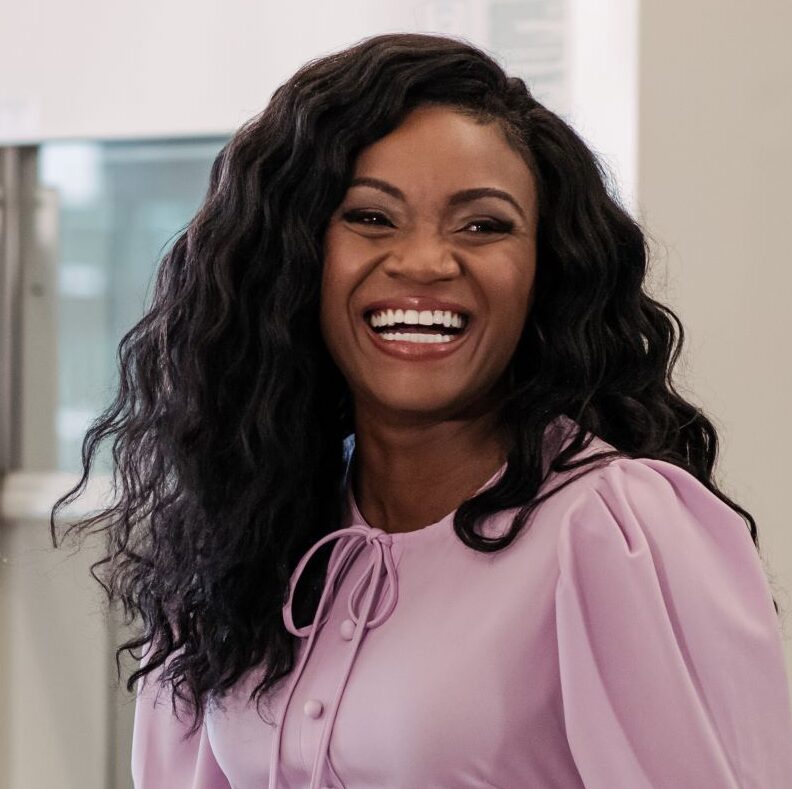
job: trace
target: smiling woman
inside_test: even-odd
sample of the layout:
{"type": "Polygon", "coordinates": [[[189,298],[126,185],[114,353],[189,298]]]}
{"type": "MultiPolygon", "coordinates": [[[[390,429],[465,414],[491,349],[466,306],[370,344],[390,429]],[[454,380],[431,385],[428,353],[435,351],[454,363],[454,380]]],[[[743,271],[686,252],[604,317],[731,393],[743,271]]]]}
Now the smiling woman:
{"type": "Polygon", "coordinates": [[[503,464],[507,450],[495,423],[504,388],[498,385],[518,344],[533,297],[536,266],[537,191],[527,161],[508,142],[497,122],[484,123],[467,113],[440,105],[425,105],[411,111],[396,130],[361,151],[356,158],[353,179],[325,232],[321,308],[322,332],[329,351],[350,388],[355,406],[359,503],[370,524],[389,532],[420,528],[455,507],[462,491],[503,464]],[[382,334],[371,324],[371,314],[394,330],[382,334]],[[468,458],[457,469],[449,468],[448,455],[468,458]],[[425,474],[425,468],[446,468],[448,473],[439,478],[425,474]],[[457,321],[456,334],[444,334],[444,322],[457,321]],[[456,417],[467,410],[463,428],[456,417]],[[440,327],[434,335],[429,328],[436,320],[440,327]]]}
{"type": "Polygon", "coordinates": [[[143,654],[127,685],[138,690],[131,771],[138,789],[504,787],[620,788],[792,786],[792,721],[777,610],[764,575],[753,518],[718,489],[712,477],[719,436],[703,412],[679,396],[670,381],[684,335],[675,314],[643,292],[648,257],[642,230],[607,190],[600,165],[575,132],[486,54],[464,42],[436,36],[396,34],[372,38],[301,67],[219,153],[203,205],[160,264],[151,308],[120,345],[121,384],[117,397],[84,438],[82,481],[56,504],[51,519],[83,489],[99,442],[113,435],[119,501],[67,530],[107,529],[110,547],[98,577],[139,626],[139,635],[118,648],[143,654]]]}

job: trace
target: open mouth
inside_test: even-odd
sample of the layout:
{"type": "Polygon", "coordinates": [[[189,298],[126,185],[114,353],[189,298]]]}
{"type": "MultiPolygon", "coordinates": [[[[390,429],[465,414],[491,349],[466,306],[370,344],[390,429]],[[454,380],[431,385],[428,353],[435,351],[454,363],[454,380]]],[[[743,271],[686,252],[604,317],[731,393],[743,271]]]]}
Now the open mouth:
{"type": "Polygon", "coordinates": [[[465,341],[470,334],[470,318],[464,318],[457,321],[457,326],[440,324],[426,325],[410,323],[397,323],[389,325],[372,326],[368,312],[363,317],[367,329],[366,333],[371,339],[375,347],[387,355],[403,360],[425,360],[440,359],[449,355],[465,345],[465,341]]]}
{"type": "Polygon", "coordinates": [[[434,321],[430,324],[402,321],[384,322],[380,325],[373,325],[371,319],[372,311],[367,311],[363,317],[370,330],[381,338],[385,342],[411,342],[417,344],[444,344],[453,341],[467,331],[470,323],[470,318],[463,314],[446,315],[444,321],[434,321]]]}

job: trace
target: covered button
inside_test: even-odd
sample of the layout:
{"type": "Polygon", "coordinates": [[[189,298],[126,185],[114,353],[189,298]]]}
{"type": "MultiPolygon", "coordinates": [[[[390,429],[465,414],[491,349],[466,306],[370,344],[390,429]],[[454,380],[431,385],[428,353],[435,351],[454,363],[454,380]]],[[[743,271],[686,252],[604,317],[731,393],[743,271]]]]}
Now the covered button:
{"type": "Polygon", "coordinates": [[[315,699],[311,699],[304,704],[304,712],[306,716],[316,719],[323,713],[323,704],[319,701],[315,699]]]}
{"type": "Polygon", "coordinates": [[[355,629],[355,624],[353,620],[348,618],[342,622],[340,626],[340,630],[342,637],[346,640],[350,640],[353,638],[355,629]]]}

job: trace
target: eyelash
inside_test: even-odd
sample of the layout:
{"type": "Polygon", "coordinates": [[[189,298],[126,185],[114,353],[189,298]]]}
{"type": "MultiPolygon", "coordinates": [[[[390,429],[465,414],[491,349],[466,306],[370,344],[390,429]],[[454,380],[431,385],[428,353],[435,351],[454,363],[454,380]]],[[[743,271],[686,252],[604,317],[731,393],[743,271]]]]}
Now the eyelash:
{"type": "MultiPolygon", "coordinates": [[[[480,220],[472,220],[467,224],[474,224],[490,227],[488,232],[480,231],[475,234],[480,234],[485,235],[501,233],[510,233],[514,227],[514,223],[508,220],[503,221],[490,219],[482,219],[480,220]]],[[[377,225],[360,221],[367,218],[381,218],[389,221],[384,215],[378,212],[357,210],[352,210],[343,214],[343,218],[348,221],[355,222],[371,227],[381,227],[384,225],[377,225]]]]}

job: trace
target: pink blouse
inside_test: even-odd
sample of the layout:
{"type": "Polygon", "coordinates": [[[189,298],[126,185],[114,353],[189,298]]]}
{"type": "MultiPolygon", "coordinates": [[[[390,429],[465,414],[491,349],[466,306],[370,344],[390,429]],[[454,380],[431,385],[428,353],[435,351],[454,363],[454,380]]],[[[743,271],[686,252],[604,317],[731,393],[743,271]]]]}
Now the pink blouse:
{"type": "MultiPolygon", "coordinates": [[[[305,565],[320,545],[335,540],[322,599],[312,624],[298,629],[292,620],[291,595],[284,609],[284,624],[302,639],[295,669],[270,692],[261,708],[275,719],[275,729],[263,721],[247,698],[262,673],[251,669],[220,705],[210,705],[198,734],[183,741],[190,715],[173,716],[169,692],[157,684],[158,671],[138,685],[131,768],[136,789],[572,789],[790,789],[792,785],[792,711],[780,629],[764,571],[744,520],[680,467],[653,459],[616,459],[578,479],[537,507],[514,542],[497,553],[481,553],[467,547],[453,533],[453,513],[418,531],[390,534],[367,525],[347,484],[345,525],[323,537],[306,553],[292,575],[292,595],[305,565]]],[[[483,532],[502,534],[516,509],[489,517],[483,532]]],[[[548,429],[548,436],[574,423],[562,416],[548,429]]],[[[595,437],[585,455],[612,447],[595,437]]],[[[553,487],[575,471],[551,476],[545,485],[553,487]]],[[[488,487],[505,471],[505,465],[481,487],[488,487]]]]}

